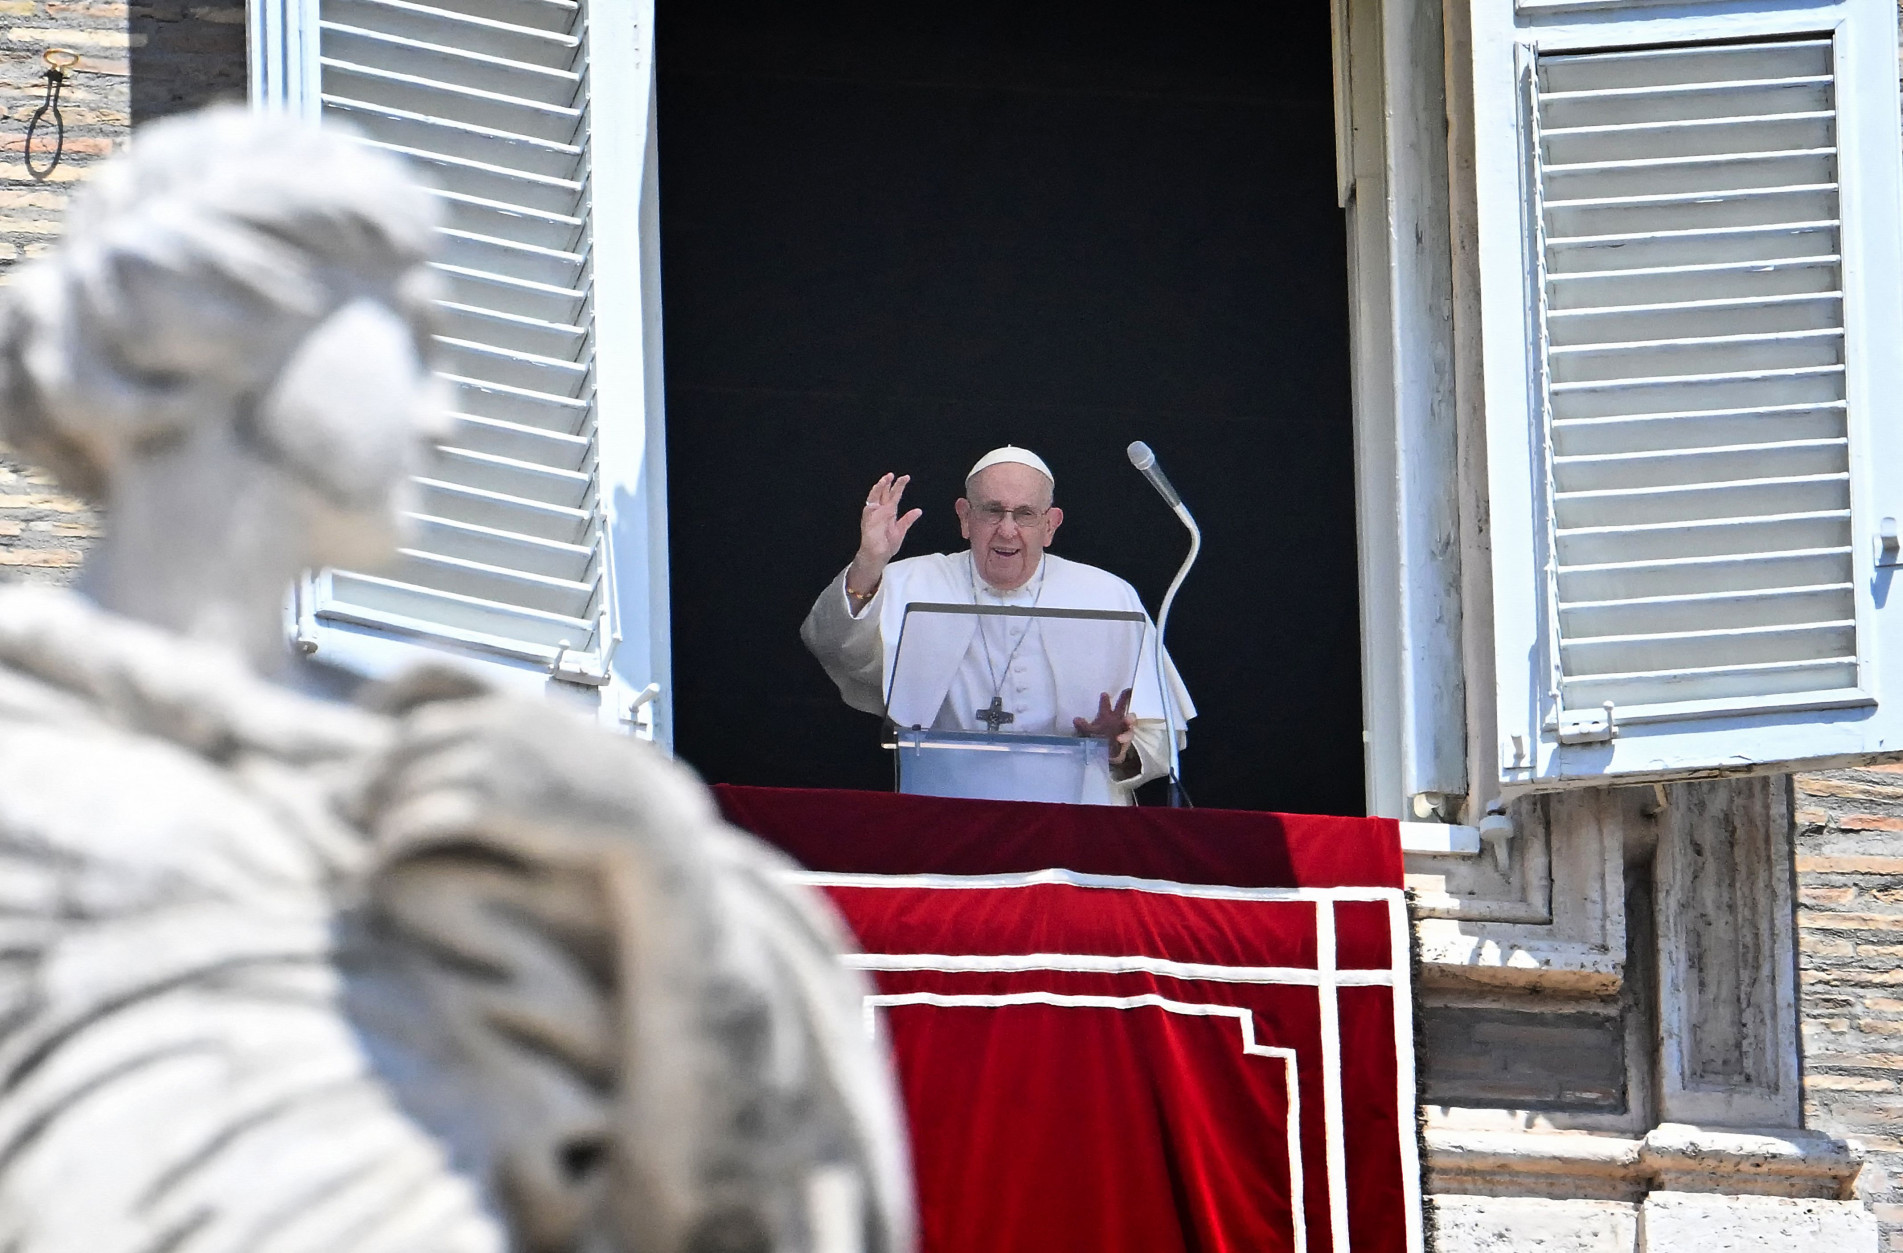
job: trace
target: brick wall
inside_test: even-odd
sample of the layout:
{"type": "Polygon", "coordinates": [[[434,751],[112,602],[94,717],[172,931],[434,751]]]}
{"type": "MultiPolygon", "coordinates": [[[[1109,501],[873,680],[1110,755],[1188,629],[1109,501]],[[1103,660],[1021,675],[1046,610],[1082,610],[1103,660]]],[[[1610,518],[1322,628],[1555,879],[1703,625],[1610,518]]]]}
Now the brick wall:
{"type": "Polygon", "coordinates": [[[1807,1123],[1860,1144],[1869,1157],[1858,1187],[1882,1223],[1885,1253],[1903,1253],[1903,930],[1903,764],[1801,776],[1796,779],[1798,939],[1807,1123]]]}
{"type": "MultiPolygon", "coordinates": [[[[0,284],[18,262],[43,250],[57,234],[70,192],[101,160],[125,144],[134,124],[222,99],[243,99],[246,86],[245,10],[242,4],[128,4],[110,0],[0,0],[0,284]],[[59,93],[65,136],[55,155],[52,115],[43,118],[27,153],[27,127],[45,99],[45,49],[62,48],[81,56],[59,93]]],[[[0,444],[0,579],[69,582],[98,523],[93,511],[59,491],[47,476],[26,466],[0,444]]]]}

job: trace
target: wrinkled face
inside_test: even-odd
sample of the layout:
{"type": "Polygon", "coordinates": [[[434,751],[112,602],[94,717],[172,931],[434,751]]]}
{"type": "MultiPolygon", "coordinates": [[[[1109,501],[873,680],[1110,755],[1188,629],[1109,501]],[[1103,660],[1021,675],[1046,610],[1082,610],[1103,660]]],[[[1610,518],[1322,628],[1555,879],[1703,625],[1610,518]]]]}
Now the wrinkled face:
{"type": "Polygon", "coordinates": [[[1052,505],[1052,483],[1032,467],[1016,463],[1001,463],[985,469],[967,483],[967,496],[955,502],[962,535],[970,541],[976,570],[985,583],[1001,590],[1013,590],[1029,582],[1063,518],[1062,510],[1052,505]]]}
{"type": "Polygon", "coordinates": [[[410,476],[422,469],[429,445],[447,436],[445,398],[423,355],[427,339],[422,315],[367,296],[343,306],[305,338],[287,363],[260,407],[260,425],[276,451],[308,489],[312,564],[374,564],[387,559],[398,541],[400,515],[410,507],[410,476]]]}

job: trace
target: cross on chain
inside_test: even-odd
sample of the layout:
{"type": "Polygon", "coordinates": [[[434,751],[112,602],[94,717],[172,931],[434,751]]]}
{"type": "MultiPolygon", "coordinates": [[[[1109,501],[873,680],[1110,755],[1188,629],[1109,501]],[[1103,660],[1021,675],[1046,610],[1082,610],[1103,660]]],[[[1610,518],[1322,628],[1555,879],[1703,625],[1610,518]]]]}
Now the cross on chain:
{"type": "Polygon", "coordinates": [[[997,733],[1001,726],[1015,721],[1015,714],[1003,709],[1003,702],[1000,695],[994,695],[989,707],[973,711],[976,717],[985,723],[991,733],[997,733]]]}

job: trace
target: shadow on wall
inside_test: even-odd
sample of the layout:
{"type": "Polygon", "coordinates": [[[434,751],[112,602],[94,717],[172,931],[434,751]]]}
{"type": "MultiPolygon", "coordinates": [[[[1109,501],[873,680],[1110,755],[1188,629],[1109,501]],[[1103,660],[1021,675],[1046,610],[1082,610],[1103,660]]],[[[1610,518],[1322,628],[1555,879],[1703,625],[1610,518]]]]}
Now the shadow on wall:
{"type": "Polygon", "coordinates": [[[232,4],[225,7],[160,4],[132,7],[128,16],[130,120],[134,128],[158,118],[219,102],[244,101],[248,90],[248,60],[245,5],[232,4]]]}

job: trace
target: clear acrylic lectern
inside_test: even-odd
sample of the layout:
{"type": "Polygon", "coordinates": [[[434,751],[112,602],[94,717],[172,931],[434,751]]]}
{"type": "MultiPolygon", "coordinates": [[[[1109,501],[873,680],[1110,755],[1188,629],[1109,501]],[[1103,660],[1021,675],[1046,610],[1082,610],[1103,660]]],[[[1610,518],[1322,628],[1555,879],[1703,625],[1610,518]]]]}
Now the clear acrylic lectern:
{"type": "Polygon", "coordinates": [[[1149,620],[1140,612],[913,602],[906,610],[887,691],[888,746],[895,752],[896,789],[902,793],[968,798],[1092,804],[1114,804],[1107,740],[1075,735],[1072,717],[1095,718],[1104,692],[1114,701],[1135,683],[1149,620]],[[960,668],[973,651],[988,663],[982,672],[1001,677],[1016,656],[1050,668],[1057,709],[1047,725],[1019,725],[993,685],[990,691],[976,691],[960,668]]]}

